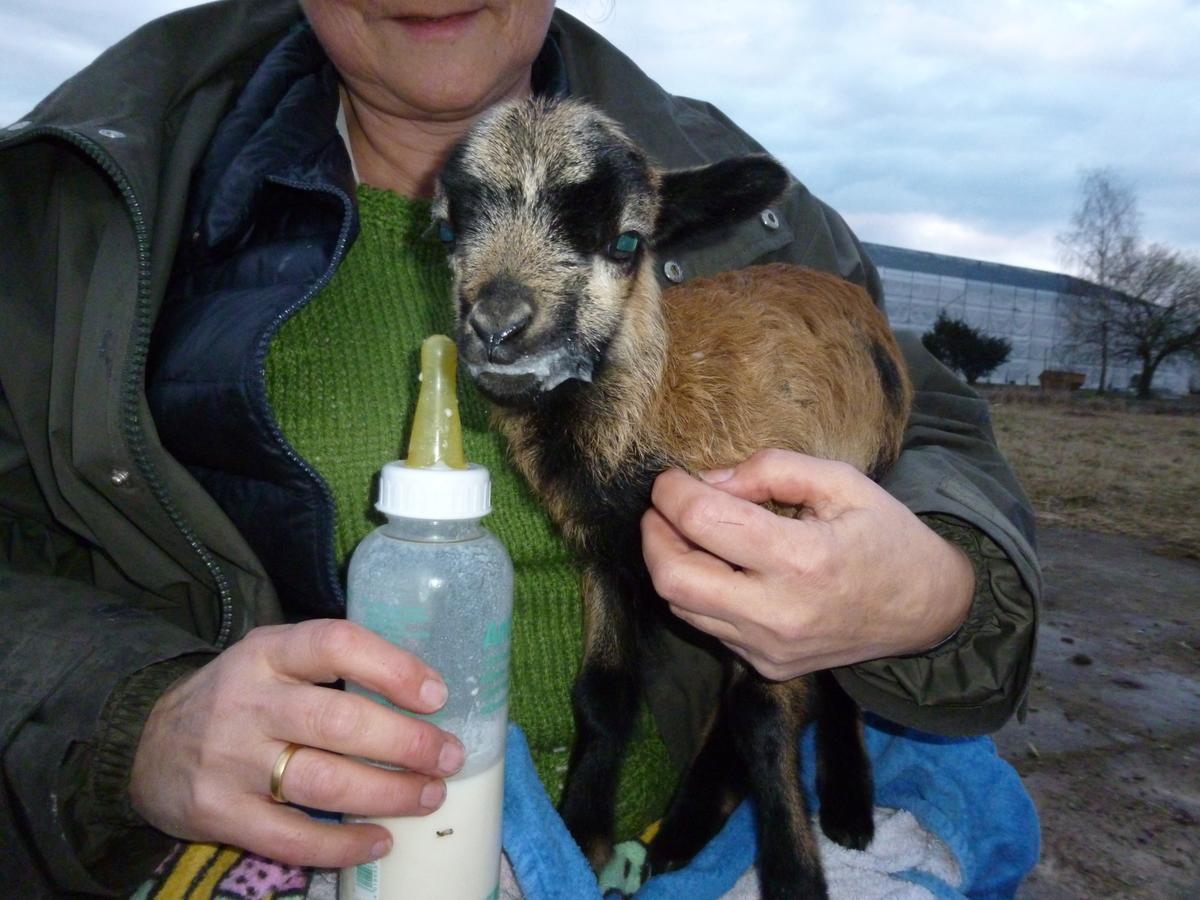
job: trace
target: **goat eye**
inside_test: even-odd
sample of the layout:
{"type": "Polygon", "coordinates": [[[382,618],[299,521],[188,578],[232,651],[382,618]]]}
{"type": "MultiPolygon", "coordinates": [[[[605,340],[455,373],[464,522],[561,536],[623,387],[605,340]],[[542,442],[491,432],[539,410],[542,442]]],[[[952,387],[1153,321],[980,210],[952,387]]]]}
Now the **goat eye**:
{"type": "Polygon", "coordinates": [[[442,220],[438,222],[437,231],[438,240],[447,245],[453,245],[456,238],[455,231],[448,221],[442,220]]]}
{"type": "Polygon", "coordinates": [[[636,253],[640,244],[640,235],[635,232],[625,232],[620,235],[609,244],[605,251],[607,256],[615,261],[624,262],[631,260],[636,253]]]}

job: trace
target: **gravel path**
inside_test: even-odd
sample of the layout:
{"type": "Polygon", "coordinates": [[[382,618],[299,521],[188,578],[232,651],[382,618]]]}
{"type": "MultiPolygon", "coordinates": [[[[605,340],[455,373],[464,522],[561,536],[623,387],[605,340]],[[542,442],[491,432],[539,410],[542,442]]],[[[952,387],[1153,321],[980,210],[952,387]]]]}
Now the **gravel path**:
{"type": "Polygon", "coordinates": [[[1043,823],[1043,859],[1019,895],[1026,900],[1093,897],[1150,898],[1200,898],[1200,562],[1166,558],[1151,553],[1151,542],[1060,528],[1044,528],[1039,536],[1047,593],[1027,722],[1009,724],[995,737],[1001,753],[1019,769],[1036,803],[1043,823]]]}

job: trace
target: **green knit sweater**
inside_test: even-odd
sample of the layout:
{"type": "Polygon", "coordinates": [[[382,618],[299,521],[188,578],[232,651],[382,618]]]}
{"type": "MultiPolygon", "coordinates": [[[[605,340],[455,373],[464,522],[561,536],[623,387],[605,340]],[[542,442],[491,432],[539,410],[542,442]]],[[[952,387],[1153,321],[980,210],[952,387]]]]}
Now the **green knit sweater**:
{"type": "MultiPolygon", "coordinates": [[[[342,572],[355,545],[383,520],[373,509],[374,478],[384,463],[403,456],[416,399],[420,343],[431,333],[452,334],[453,312],[449,297],[450,279],[443,246],[423,237],[429,222],[429,205],[363,185],[357,190],[362,231],[334,276],[322,292],[284,324],[269,349],[266,368],[267,392],[283,432],[299,453],[327,481],[336,506],[335,547],[342,572]]],[[[510,718],[525,730],[540,779],[557,803],[574,734],[569,694],[582,652],[582,619],[578,569],[561,537],[506,456],[501,438],[489,428],[487,405],[466,378],[459,380],[459,395],[466,455],[492,472],[493,512],[484,522],[508,548],[515,570],[510,718]]],[[[618,802],[618,837],[630,837],[663,813],[676,775],[645,706],[624,770],[618,802]]]]}

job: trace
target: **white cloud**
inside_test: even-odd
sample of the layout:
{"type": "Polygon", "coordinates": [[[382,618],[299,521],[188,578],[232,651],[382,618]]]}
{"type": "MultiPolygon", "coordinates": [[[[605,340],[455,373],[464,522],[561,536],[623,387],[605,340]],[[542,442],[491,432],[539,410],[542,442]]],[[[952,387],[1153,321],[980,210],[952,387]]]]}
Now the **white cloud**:
{"type": "MultiPolygon", "coordinates": [[[[711,99],[779,156],[814,192],[841,210],[858,210],[861,230],[903,215],[945,223],[970,222],[979,235],[969,240],[957,228],[919,228],[930,250],[957,253],[970,246],[995,258],[1058,267],[1045,238],[1064,228],[1073,204],[1080,169],[1112,165],[1139,186],[1147,237],[1200,250],[1200,179],[1195,148],[1200,145],[1200,118],[1195,112],[1200,83],[1194,48],[1200,44],[1200,4],[1186,0],[1098,0],[1055,3],[1009,0],[970,4],[951,0],[857,0],[834,5],[763,0],[749,17],[731,4],[648,4],[616,3],[607,20],[595,24],[673,91],[711,99]],[[702,35],[719,35],[710,46],[702,35]]],[[[868,230],[861,235],[870,240],[889,240],[868,230]]]]}
{"type": "Polygon", "coordinates": [[[975,259],[980,259],[1047,271],[1060,271],[1061,267],[1053,230],[1039,229],[1011,234],[998,233],[980,225],[949,218],[933,213],[861,213],[850,211],[843,214],[854,230],[874,242],[921,250],[936,248],[936,252],[975,259]]]}

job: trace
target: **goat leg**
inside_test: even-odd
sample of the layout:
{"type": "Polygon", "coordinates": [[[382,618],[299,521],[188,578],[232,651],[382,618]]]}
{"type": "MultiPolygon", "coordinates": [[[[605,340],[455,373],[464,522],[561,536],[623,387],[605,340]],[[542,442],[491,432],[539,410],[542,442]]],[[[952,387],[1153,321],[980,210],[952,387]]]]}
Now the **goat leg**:
{"type": "Polygon", "coordinates": [[[824,833],[832,840],[850,849],[863,850],[872,842],[874,834],[873,812],[874,798],[872,770],[864,739],[861,711],[828,671],[816,675],[820,688],[816,734],[817,792],[820,802],[819,819],[824,833]]]}
{"type": "Polygon", "coordinates": [[[763,900],[788,900],[827,897],[827,888],[802,786],[799,768],[799,734],[815,710],[812,679],[804,677],[778,683],[766,681],[738,661],[722,707],[729,714],[732,733],[747,774],[754,807],[759,844],[758,869],[763,900]]]}
{"type": "Polygon", "coordinates": [[[648,848],[649,869],[652,874],[667,872],[685,865],[716,835],[730,814],[746,794],[745,773],[733,738],[728,715],[721,706],[713,716],[703,743],[674,794],[661,826],[648,848]]]}
{"type": "Polygon", "coordinates": [[[594,565],[586,569],[583,580],[585,645],[581,669],[572,690],[576,735],[559,809],[566,826],[596,871],[611,857],[619,770],[635,725],[640,694],[637,658],[637,631],[627,599],[623,597],[614,577],[594,565]]]}

